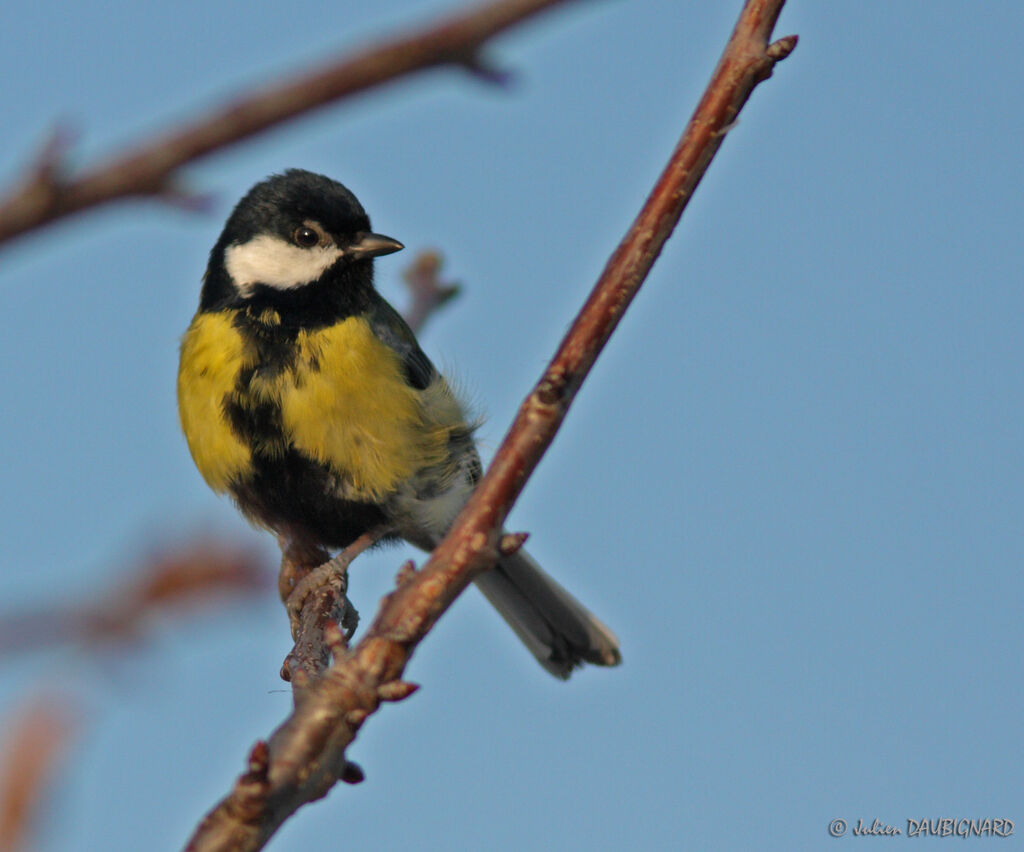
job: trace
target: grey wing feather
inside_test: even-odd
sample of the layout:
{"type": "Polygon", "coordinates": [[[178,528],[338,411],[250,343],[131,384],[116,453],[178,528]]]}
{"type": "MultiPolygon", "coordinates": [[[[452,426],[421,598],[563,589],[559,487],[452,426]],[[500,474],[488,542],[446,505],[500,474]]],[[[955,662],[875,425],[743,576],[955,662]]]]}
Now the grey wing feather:
{"type": "Polygon", "coordinates": [[[368,317],[372,329],[376,337],[401,356],[407,379],[410,385],[420,390],[424,389],[438,376],[438,371],[420,347],[414,334],[400,314],[383,298],[379,297],[376,304],[372,307],[368,317]]]}

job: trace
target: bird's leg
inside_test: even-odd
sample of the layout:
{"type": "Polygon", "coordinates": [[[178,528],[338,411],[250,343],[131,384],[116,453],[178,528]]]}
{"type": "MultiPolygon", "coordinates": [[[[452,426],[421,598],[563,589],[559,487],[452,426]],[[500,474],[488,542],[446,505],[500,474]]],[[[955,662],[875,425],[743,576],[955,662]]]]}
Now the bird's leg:
{"type": "MultiPolygon", "coordinates": [[[[297,623],[307,598],[315,591],[325,586],[335,587],[340,596],[345,596],[347,589],[347,570],[352,561],[363,552],[378,542],[391,531],[386,528],[376,528],[365,533],[331,559],[323,559],[319,565],[305,572],[287,595],[285,602],[292,628],[295,637],[297,623]]],[[[349,635],[354,631],[356,625],[352,625],[349,635]]]]}
{"type": "Polygon", "coordinates": [[[329,560],[329,553],[321,547],[308,544],[281,534],[278,538],[282,558],[278,581],[279,593],[283,602],[287,602],[298,583],[314,569],[329,560]]]}
{"type": "Polygon", "coordinates": [[[311,568],[304,566],[304,572],[292,583],[290,591],[282,580],[282,593],[287,592],[285,603],[295,644],[282,669],[282,678],[295,682],[295,673],[300,671],[309,676],[317,676],[326,668],[332,655],[352,637],[358,624],[358,613],[347,598],[347,568],[357,556],[391,533],[389,527],[378,527],[363,534],[332,559],[327,559],[324,552],[321,564],[311,568]],[[325,631],[330,634],[330,643],[325,638],[325,631]]]}

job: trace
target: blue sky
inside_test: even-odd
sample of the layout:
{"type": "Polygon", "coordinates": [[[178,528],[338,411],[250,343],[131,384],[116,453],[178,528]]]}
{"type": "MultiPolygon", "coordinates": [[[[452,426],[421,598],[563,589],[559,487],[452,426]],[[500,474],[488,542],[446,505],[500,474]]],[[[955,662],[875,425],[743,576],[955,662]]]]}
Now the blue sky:
{"type": "MultiPolygon", "coordinates": [[[[964,817],[1024,820],[1020,669],[1024,486],[1022,171],[1019,88],[1024,7],[1012,2],[791,3],[776,34],[799,33],[799,47],[756,92],[513,514],[511,528],[531,531],[531,552],[618,631],[625,661],[619,670],[586,670],[565,685],[544,675],[474,591],[462,598],[418,651],[407,674],[424,688],[367,724],[351,752],[369,778],[302,811],[270,845],[424,850],[817,849],[853,842],[828,838],[828,822],[964,817]]],[[[115,206],[21,241],[0,256],[2,394],[0,455],[4,609],[81,597],[112,582],[144,548],[209,530],[272,548],[200,481],[177,429],[174,392],[178,339],[191,317],[207,252],[232,204],[255,180],[292,165],[325,172],[352,187],[380,230],[415,248],[441,247],[465,294],[429,324],[421,342],[487,415],[483,451],[490,454],[672,149],[732,28],[741,3],[650,2],[573,4],[500,40],[492,56],[517,74],[515,86],[496,90],[454,71],[436,71],[316,114],[189,168],[189,185],[214,197],[206,216],[149,203],[115,206]]],[[[132,657],[97,660],[67,651],[5,662],[0,671],[0,719],[36,688],[59,682],[86,716],[40,833],[39,849],[175,849],[242,768],[247,749],[285,716],[291,699],[276,675],[288,643],[282,607],[271,600],[161,626],[132,657]]],[[[4,6],[0,175],[7,186],[58,119],[79,130],[74,160],[84,164],[258,84],[447,8],[443,3],[82,5],[43,1],[4,6]]],[[[352,593],[366,623],[406,552],[395,549],[362,558],[353,571],[352,593]]],[[[380,289],[401,306],[405,252],[377,263],[380,289]]]]}

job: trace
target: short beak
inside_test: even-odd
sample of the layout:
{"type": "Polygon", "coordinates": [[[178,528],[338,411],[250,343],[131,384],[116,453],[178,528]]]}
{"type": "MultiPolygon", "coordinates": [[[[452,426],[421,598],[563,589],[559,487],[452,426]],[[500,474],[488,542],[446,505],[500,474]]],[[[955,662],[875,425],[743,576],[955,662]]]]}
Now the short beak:
{"type": "Polygon", "coordinates": [[[346,258],[354,260],[366,259],[393,253],[403,249],[404,245],[390,237],[374,233],[364,232],[356,235],[356,239],[346,248],[344,254],[346,258]]]}

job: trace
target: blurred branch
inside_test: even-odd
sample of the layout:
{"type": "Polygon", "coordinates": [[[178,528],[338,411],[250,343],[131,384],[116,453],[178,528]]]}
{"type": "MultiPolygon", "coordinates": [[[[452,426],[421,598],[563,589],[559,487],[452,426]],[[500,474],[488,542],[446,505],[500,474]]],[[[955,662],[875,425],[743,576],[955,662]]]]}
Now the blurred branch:
{"type": "Polygon", "coordinates": [[[281,84],[268,86],[225,105],[211,113],[70,178],[65,160],[70,137],[60,130],[44,145],[18,187],[0,201],[0,243],[88,208],[97,207],[120,199],[149,196],[177,203],[196,203],[176,182],[179,167],[316,108],[407,75],[436,66],[458,65],[487,82],[502,82],[503,76],[488,65],[482,53],[485,43],[503,30],[567,0],[496,0],[405,36],[388,40],[281,84]]]}
{"type": "Polygon", "coordinates": [[[513,550],[519,540],[499,533],[511,506],[553,438],[583,380],[647,274],[736,116],[756,85],[771,75],[774,65],[796,47],[795,35],[768,44],[784,0],[748,0],[708,87],[671,158],[634,223],[618,247],[545,372],[523,405],[483,479],[450,531],[421,571],[403,569],[398,588],[385,598],[365,637],[351,651],[339,651],[327,672],[299,695],[293,713],[266,743],[258,742],[250,754],[248,771],[240,777],[231,793],[205,817],[187,846],[193,852],[258,850],[297,807],[324,796],[337,780],[357,782],[363,773],[345,759],[345,750],[367,717],[383,703],[408,697],[417,687],[400,679],[416,645],[472,578],[492,565],[500,550],[513,550]]]}
{"type": "Polygon", "coordinates": [[[408,308],[402,314],[412,330],[418,334],[425,324],[427,319],[437,310],[459,295],[460,289],[459,284],[443,282],[440,277],[443,260],[440,254],[434,251],[423,251],[415,256],[412,263],[405,269],[403,273],[411,298],[408,308]]]}
{"type": "Polygon", "coordinates": [[[26,704],[14,721],[7,724],[3,753],[3,762],[0,766],[0,852],[14,852],[27,847],[27,839],[53,773],[55,765],[67,749],[74,726],[65,702],[52,696],[36,698],[26,704]]]}
{"type": "Polygon", "coordinates": [[[0,616],[0,655],[23,650],[37,650],[48,645],[71,641],[87,644],[134,640],[154,615],[196,604],[204,604],[217,596],[237,597],[262,591],[268,587],[271,574],[264,560],[251,550],[228,546],[211,540],[198,540],[164,553],[155,554],[93,602],[52,607],[0,616]]]}

